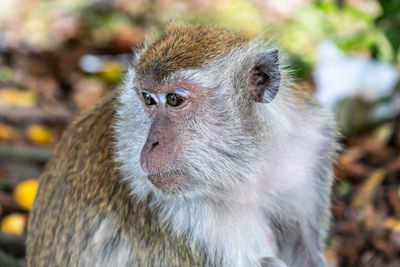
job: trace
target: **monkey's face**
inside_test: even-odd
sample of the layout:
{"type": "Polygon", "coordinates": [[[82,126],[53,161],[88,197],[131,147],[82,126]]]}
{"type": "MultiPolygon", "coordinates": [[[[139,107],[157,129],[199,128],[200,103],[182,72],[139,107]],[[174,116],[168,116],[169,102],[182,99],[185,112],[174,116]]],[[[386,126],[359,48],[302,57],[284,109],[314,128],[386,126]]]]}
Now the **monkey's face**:
{"type": "Polygon", "coordinates": [[[121,92],[119,99],[121,105],[117,108],[116,133],[116,144],[117,160],[121,165],[120,169],[124,180],[128,182],[132,191],[139,197],[146,197],[151,191],[160,201],[167,195],[181,195],[188,198],[201,196],[216,198],[241,187],[246,188],[254,179],[259,169],[262,152],[265,150],[268,132],[265,113],[261,114],[277,94],[280,83],[280,76],[277,49],[264,49],[263,44],[257,41],[251,42],[223,30],[194,26],[182,30],[174,29],[167,30],[164,36],[138,54],[134,66],[128,74],[125,86],[121,92]]]}
{"type": "Polygon", "coordinates": [[[135,79],[136,97],[142,102],[141,108],[146,115],[148,128],[145,140],[140,152],[140,167],[148,181],[162,192],[169,195],[198,196],[215,196],[224,194],[234,188],[246,186],[255,175],[264,145],[261,140],[264,135],[255,106],[263,96],[263,91],[247,90],[252,83],[262,84],[267,82],[258,69],[252,70],[242,81],[222,79],[214,69],[187,71],[178,72],[169,79],[163,82],[156,82],[150,79],[145,80],[135,79]],[[244,80],[244,86],[240,85],[244,80]]]}
{"type": "Polygon", "coordinates": [[[142,103],[142,107],[147,116],[150,125],[148,130],[146,139],[140,151],[140,167],[146,174],[148,180],[155,186],[163,192],[168,194],[185,191],[194,181],[189,182],[190,171],[185,154],[187,154],[193,137],[191,133],[190,127],[196,120],[198,114],[202,114],[207,100],[204,88],[200,88],[192,83],[181,79],[161,85],[150,81],[142,81],[138,80],[135,82],[137,94],[142,103]]]}
{"type": "Polygon", "coordinates": [[[146,139],[140,151],[140,167],[149,181],[164,193],[186,195],[204,193],[216,188],[223,189],[244,179],[245,174],[240,171],[246,169],[255,152],[254,141],[250,133],[243,130],[244,124],[240,117],[235,117],[234,113],[229,110],[231,103],[222,103],[220,95],[212,94],[208,88],[204,88],[197,83],[183,79],[176,79],[162,85],[152,82],[136,81],[136,94],[141,101],[143,110],[146,114],[149,126],[146,139]]]}

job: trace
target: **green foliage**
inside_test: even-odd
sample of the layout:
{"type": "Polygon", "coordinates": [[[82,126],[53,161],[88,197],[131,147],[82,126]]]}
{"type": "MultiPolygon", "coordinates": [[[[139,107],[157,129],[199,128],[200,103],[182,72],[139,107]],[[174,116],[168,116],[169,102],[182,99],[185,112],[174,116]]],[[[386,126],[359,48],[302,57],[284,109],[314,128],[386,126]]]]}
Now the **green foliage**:
{"type": "Polygon", "coordinates": [[[128,14],[124,14],[117,10],[109,9],[99,7],[90,9],[83,13],[83,24],[90,33],[96,44],[100,45],[104,45],[108,43],[113,37],[115,33],[127,27],[132,24],[132,19],[128,14]]]}
{"type": "Polygon", "coordinates": [[[0,266],[7,267],[23,267],[19,264],[12,258],[6,254],[0,251],[0,266]]]}
{"type": "Polygon", "coordinates": [[[312,65],[305,61],[301,56],[293,55],[289,57],[291,73],[295,78],[304,80],[305,79],[310,79],[312,75],[312,65]]]}
{"type": "Polygon", "coordinates": [[[1,66],[3,67],[0,67],[0,83],[7,83],[11,81],[12,79],[13,74],[13,70],[10,68],[5,66],[1,66]]]}
{"type": "Polygon", "coordinates": [[[338,189],[340,197],[341,196],[345,196],[349,194],[351,192],[352,188],[351,184],[345,181],[341,181],[339,184],[338,189]]]}
{"type": "Polygon", "coordinates": [[[400,51],[400,1],[396,0],[378,0],[382,8],[382,14],[375,20],[377,27],[382,29],[386,37],[390,43],[394,51],[394,55],[392,60],[395,61],[400,51]]]}
{"type": "Polygon", "coordinates": [[[396,0],[380,0],[384,14],[377,18],[378,11],[368,12],[351,5],[344,3],[341,7],[334,1],[320,0],[297,11],[295,15],[282,26],[285,30],[277,27],[276,31],[281,33],[279,37],[279,41],[282,45],[292,56],[294,64],[301,68],[305,68],[304,71],[298,71],[294,74],[299,78],[306,79],[310,78],[311,71],[316,59],[316,49],[320,41],[327,39],[333,41],[343,52],[363,54],[382,61],[389,61],[394,62],[396,56],[399,52],[400,42],[400,1],[396,0]],[[297,58],[302,58],[301,62],[297,58]]]}

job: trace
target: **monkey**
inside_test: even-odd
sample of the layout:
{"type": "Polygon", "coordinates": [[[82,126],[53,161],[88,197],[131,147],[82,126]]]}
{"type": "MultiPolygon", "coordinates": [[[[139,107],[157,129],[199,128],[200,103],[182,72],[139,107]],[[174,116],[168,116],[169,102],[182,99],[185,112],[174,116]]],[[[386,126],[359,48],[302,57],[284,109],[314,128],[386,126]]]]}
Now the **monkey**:
{"type": "Polygon", "coordinates": [[[68,127],[55,149],[41,176],[37,195],[29,217],[27,239],[27,266],[294,266],[325,266],[324,247],[330,220],[330,197],[333,174],[332,168],[337,148],[337,132],[333,115],[319,103],[311,93],[301,89],[290,75],[289,65],[280,51],[263,38],[251,38],[218,26],[182,25],[171,21],[160,38],[145,43],[134,55],[122,86],[106,96],[91,110],[83,114],[68,127]]]}

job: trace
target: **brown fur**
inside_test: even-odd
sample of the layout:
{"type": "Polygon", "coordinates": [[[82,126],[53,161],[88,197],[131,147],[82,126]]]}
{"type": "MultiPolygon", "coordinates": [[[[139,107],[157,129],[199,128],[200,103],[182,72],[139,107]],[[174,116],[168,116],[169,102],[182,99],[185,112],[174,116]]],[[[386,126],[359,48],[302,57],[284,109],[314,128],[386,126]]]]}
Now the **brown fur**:
{"type": "Polygon", "coordinates": [[[113,128],[108,126],[113,125],[117,91],[113,92],[92,111],[83,115],[74,123],[67,130],[55,150],[54,154],[40,180],[39,190],[30,216],[27,243],[27,266],[77,266],[79,258],[94,256],[82,254],[88,246],[88,240],[95,233],[103,218],[111,218],[112,230],[121,234],[109,240],[108,247],[118,243],[120,239],[126,240],[130,243],[132,250],[129,261],[132,266],[204,266],[204,257],[197,257],[182,240],[174,237],[158,223],[155,210],[149,207],[147,203],[150,199],[140,202],[128,193],[127,186],[122,182],[113,160],[112,142],[113,128]]]}
{"type": "Polygon", "coordinates": [[[191,25],[187,26],[182,26],[172,23],[166,29],[164,35],[151,45],[142,57],[136,69],[139,79],[148,78],[152,80],[161,81],[173,72],[180,69],[199,68],[205,63],[222,56],[228,51],[249,41],[244,37],[221,28],[216,27],[196,26],[191,25]]]}
{"type": "MultiPolygon", "coordinates": [[[[92,110],[82,116],[70,126],[55,149],[54,154],[41,178],[38,193],[30,216],[27,243],[27,266],[118,266],[118,262],[111,264],[114,259],[121,257],[128,263],[123,266],[221,266],[224,259],[204,246],[205,251],[191,246],[201,246],[201,243],[192,243],[187,234],[179,236],[174,235],[159,222],[157,206],[148,204],[152,199],[152,193],[142,200],[138,200],[136,196],[128,193],[128,185],[124,183],[116,165],[113,144],[118,136],[120,129],[115,132],[113,126],[118,122],[127,122],[116,119],[116,108],[130,105],[129,101],[123,105],[117,101],[118,91],[114,91],[92,110]]],[[[170,23],[165,34],[152,45],[148,49],[142,56],[136,68],[142,90],[150,90],[154,92],[164,92],[182,85],[191,90],[189,83],[182,80],[174,81],[168,85],[158,83],[176,70],[197,68],[212,60],[223,56],[230,51],[246,43],[247,39],[223,29],[214,27],[192,26],[180,26],[170,23]]],[[[276,212],[284,218],[271,216],[271,220],[282,233],[299,233],[286,240],[286,235],[280,238],[277,242],[283,252],[282,257],[293,263],[299,258],[303,261],[296,265],[307,266],[324,262],[321,254],[327,215],[320,218],[304,218],[304,225],[291,224],[294,212],[286,214],[276,212]]],[[[322,164],[315,170],[321,183],[315,185],[316,191],[322,200],[317,203],[319,211],[328,213],[327,205],[329,197],[329,190],[331,154],[329,149],[334,144],[330,140],[320,154],[322,164]]],[[[257,165],[248,164],[252,156],[249,152],[257,153],[255,149],[244,151],[253,144],[241,141],[240,149],[225,150],[226,145],[212,148],[227,158],[236,157],[239,163],[247,164],[248,170],[257,165]]],[[[302,90],[293,90],[300,100],[297,110],[311,110],[310,105],[317,105],[311,97],[304,97],[302,90]]],[[[154,116],[163,133],[168,126],[175,131],[178,126],[168,120],[163,121],[154,116]]],[[[184,112],[183,106],[179,119],[203,112],[184,112]]],[[[119,139],[134,144],[141,136],[137,134],[128,139],[119,139]]],[[[171,151],[181,155],[174,150],[164,149],[163,153],[174,161],[171,151]]],[[[325,136],[332,136],[331,124],[327,123],[325,136]]],[[[245,128],[251,134],[257,125],[247,126],[244,121],[245,128]]],[[[167,164],[161,161],[157,162],[153,161],[158,169],[167,164]]],[[[245,132],[237,131],[231,136],[240,138],[245,132]]],[[[198,96],[199,109],[207,106],[198,96]]],[[[150,144],[155,144],[158,139],[156,130],[150,144]]],[[[131,189],[136,175],[129,176],[131,189]]],[[[286,203],[287,207],[281,206],[292,212],[292,206],[286,203]]],[[[130,83],[124,90],[133,90],[130,83]]],[[[165,138],[166,143],[171,144],[171,138],[165,138]]],[[[157,186],[162,187],[159,181],[152,182],[157,186]]],[[[127,160],[131,157],[137,150],[127,156],[127,160]]],[[[276,260],[267,262],[271,265],[275,264],[276,260]]],[[[278,190],[277,199],[282,200],[278,190]]],[[[309,213],[300,212],[301,217],[309,213]]],[[[232,163],[227,166],[240,166],[232,163]]],[[[132,127],[144,127],[138,124],[132,127]]],[[[202,220],[209,219],[203,215],[202,220]]],[[[259,260],[255,255],[253,261],[259,260]]],[[[127,162],[120,161],[123,166],[127,162]]]]}

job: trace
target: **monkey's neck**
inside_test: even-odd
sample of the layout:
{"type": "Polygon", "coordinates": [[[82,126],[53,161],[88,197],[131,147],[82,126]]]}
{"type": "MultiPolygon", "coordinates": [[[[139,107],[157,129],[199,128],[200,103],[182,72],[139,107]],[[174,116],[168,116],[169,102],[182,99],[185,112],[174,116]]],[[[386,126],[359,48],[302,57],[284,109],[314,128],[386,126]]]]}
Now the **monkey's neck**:
{"type": "Polygon", "coordinates": [[[276,247],[274,238],[268,220],[266,219],[264,210],[255,201],[256,195],[252,201],[248,196],[245,200],[246,193],[235,192],[230,200],[220,201],[211,201],[208,199],[198,199],[194,200],[180,199],[170,200],[171,202],[161,206],[160,219],[166,225],[177,235],[183,234],[190,237],[190,241],[194,246],[204,250],[212,262],[223,262],[222,266],[258,266],[262,257],[271,257],[276,255],[276,247]]]}

